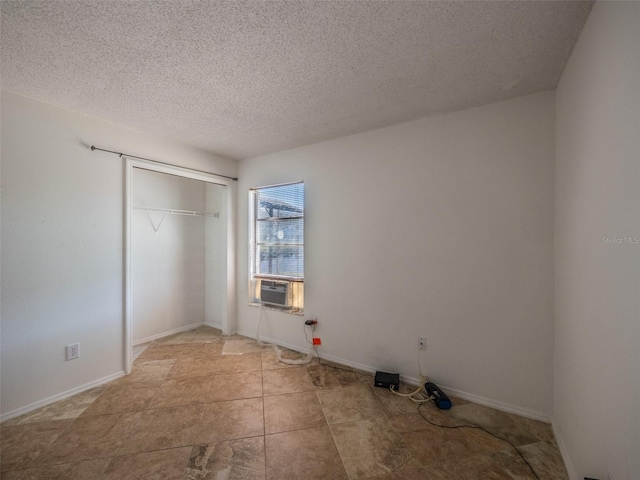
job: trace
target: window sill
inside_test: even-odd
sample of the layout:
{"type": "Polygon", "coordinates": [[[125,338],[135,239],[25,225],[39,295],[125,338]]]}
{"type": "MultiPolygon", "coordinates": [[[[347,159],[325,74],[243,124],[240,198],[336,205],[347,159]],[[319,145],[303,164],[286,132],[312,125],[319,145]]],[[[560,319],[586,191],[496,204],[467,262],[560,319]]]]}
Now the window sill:
{"type": "Polygon", "coordinates": [[[293,282],[304,283],[304,278],[273,275],[261,274],[256,274],[252,276],[255,279],[268,280],[288,282],[293,282]]]}
{"type": "Polygon", "coordinates": [[[254,307],[261,307],[266,310],[270,310],[293,315],[304,316],[304,312],[303,309],[295,308],[285,308],[279,307],[272,305],[262,304],[258,302],[249,302],[249,306],[254,307]]]}

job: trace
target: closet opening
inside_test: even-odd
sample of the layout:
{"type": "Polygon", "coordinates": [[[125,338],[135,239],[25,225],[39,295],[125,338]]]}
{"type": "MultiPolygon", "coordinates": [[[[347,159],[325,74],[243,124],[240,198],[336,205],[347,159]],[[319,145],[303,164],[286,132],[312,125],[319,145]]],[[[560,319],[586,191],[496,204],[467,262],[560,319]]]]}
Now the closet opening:
{"type": "Polygon", "coordinates": [[[232,334],[235,326],[230,319],[234,318],[232,310],[234,304],[232,219],[233,181],[192,170],[141,160],[126,158],[125,183],[125,343],[124,360],[126,374],[131,372],[134,346],[147,343],[165,336],[206,325],[220,329],[226,335],[232,334]]]}

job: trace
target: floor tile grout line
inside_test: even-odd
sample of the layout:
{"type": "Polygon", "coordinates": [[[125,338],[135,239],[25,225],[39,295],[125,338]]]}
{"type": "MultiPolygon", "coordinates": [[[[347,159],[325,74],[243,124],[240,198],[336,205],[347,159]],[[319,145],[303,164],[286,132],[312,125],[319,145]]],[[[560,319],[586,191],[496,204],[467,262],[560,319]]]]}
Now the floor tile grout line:
{"type": "MultiPolygon", "coordinates": [[[[330,434],[335,448],[341,461],[343,469],[348,479],[351,480],[351,476],[349,474],[346,467],[342,453],[341,453],[336,440],[335,435],[332,428],[328,421],[327,414],[318,394],[320,390],[316,388],[315,393],[317,398],[324,416],[325,418],[326,426],[330,434]]],[[[323,382],[326,386],[326,382],[323,382]]]]}
{"type": "Polygon", "coordinates": [[[343,468],[346,475],[349,480],[353,480],[347,469],[346,466],[344,459],[336,440],[335,434],[333,430],[329,424],[327,422],[327,427],[329,431],[335,448],[341,461],[342,465],[343,468]]]}
{"type": "MultiPolygon", "coordinates": [[[[375,403],[378,404],[381,415],[376,417],[372,417],[367,419],[362,419],[349,422],[334,423],[333,425],[341,425],[351,423],[356,423],[365,420],[374,420],[374,421],[378,418],[384,417],[389,424],[391,424],[390,420],[389,415],[380,401],[380,400],[375,392],[375,386],[368,385],[368,390],[372,397],[375,403]]],[[[393,431],[394,434],[397,435],[402,443],[411,454],[409,458],[395,469],[394,472],[399,469],[413,458],[417,460],[420,465],[420,469],[424,469],[424,467],[420,461],[416,457],[413,451],[406,443],[402,437],[400,433],[393,431]]],[[[332,434],[333,436],[333,430],[331,430],[332,434]]],[[[335,436],[334,438],[334,444],[335,442],[335,436]]],[[[341,452],[338,450],[339,454],[341,452]]],[[[344,466],[344,459],[343,464],[344,466]]],[[[346,471],[346,465],[345,468],[346,471]]]]}
{"type": "MultiPolygon", "coordinates": [[[[70,428],[77,419],[75,418],[64,428],[60,431],[60,433],[53,438],[42,451],[42,452],[33,459],[32,459],[30,463],[33,463],[42,458],[46,458],[45,455],[52,447],[53,443],[64,433],[70,428]]],[[[2,470],[0,467],[0,476],[2,472],[2,470]]],[[[0,459],[1,461],[1,454],[0,459]]],[[[61,420],[56,420],[59,421],[61,420]]],[[[41,423],[43,422],[38,422],[41,423]]],[[[20,425],[15,425],[18,426],[20,425]]]]}
{"type": "Polygon", "coordinates": [[[306,430],[311,430],[319,428],[330,427],[330,425],[326,424],[324,425],[318,426],[314,426],[310,427],[306,426],[298,428],[291,428],[293,429],[265,433],[265,436],[268,436],[281,434],[285,433],[298,432],[306,430]]]}
{"type": "Polygon", "coordinates": [[[261,354],[261,396],[263,411],[263,444],[264,466],[264,476],[265,480],[269,479],[268,478],[268,471],[267,467],[268,461],[267,462],[266,433],[266,420],[265,407],[264,396],[265,398],[264,389],[264,350],[261,354]]]}
{"type": "MultiPolygon", "coordinates": [[[[191,442],[192,452],[196,444],[195,440],[200,432],[200,430],[205,411],[205,404],[202,404],[202,409],[200,413],[198,423],[197,422],[198,428],[194,428],[193,438],[192,436],[191,442]]],[[[213,381],[212,384],[213,386],[213,381]]]]}

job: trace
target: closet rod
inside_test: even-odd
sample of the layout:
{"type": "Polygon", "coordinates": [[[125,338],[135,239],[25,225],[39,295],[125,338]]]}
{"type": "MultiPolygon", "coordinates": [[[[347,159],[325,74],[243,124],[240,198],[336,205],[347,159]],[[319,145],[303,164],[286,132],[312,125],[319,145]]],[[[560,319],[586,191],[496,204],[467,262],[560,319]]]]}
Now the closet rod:
{"type": "MultiPolygon", "coordinates": [[[[184,168],[188,168],[173,164],[150,159],[143,157],[128,154],[109,150],[101,148],[96,147],[92,144],[91,148],[92,152],[96,150],[105,152],[115,154],[121,157],[123,156],[143,160],[150,161],[159,164],[168,166],[184,168]]],[[[189,168],[189,169],[200,173],[203,173],[229,179],[236,181],[238,180],[238,177],[233,177],[201,170],[189,168]]]]}
{"type": "Polygon", "coordinates": [[[193,216],[203,216],[219,218],[219,213],[213,213],[192,211],[175,209],[152,208],[144,207],[133,207],[134,209],[139,210],[144,210],[148,212],[159,212],[171,214],[193,216]]]}

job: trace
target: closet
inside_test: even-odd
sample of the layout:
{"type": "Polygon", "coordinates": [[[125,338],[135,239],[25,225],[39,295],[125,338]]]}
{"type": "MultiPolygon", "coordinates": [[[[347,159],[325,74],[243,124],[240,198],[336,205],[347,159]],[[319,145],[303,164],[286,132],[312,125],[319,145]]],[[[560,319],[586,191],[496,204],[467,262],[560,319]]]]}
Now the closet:
{"type": "Polygon", "coordinates": [[[129,172],[129,240],[128,290],[131,345],[144,343],[204,324],[220,328],[226,327],[228,296],[228,185],[162,172],[134,167],[129,172]]]}

